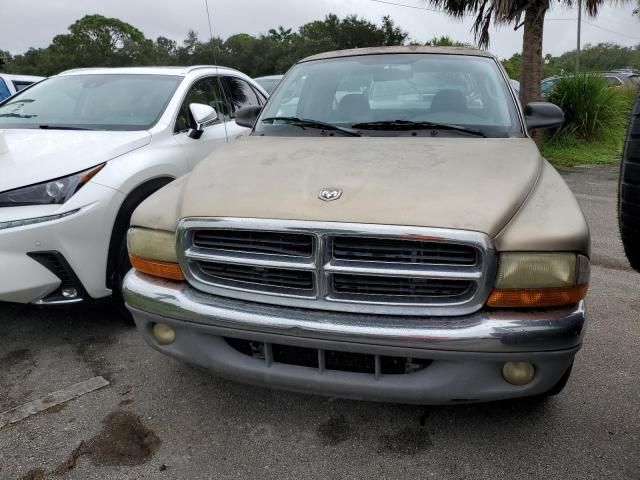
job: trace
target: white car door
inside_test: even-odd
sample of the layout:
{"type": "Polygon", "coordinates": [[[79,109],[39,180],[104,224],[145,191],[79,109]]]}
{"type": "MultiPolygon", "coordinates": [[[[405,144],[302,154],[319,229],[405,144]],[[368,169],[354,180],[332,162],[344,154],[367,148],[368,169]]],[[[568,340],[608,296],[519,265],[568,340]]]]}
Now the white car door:
{"type": "Polygon", "coordinates": [[[199,79],[190,87],[180,108],[174,124],[174,131],[175,139],[181,146],[185,156],[191,168],[211,153],[214,149],[223,145],[227,142],[227,129],[229,124],[228,117],[225,125],[224,106],[224,98],[220,89],[220,83],[215,75],[199,79]],[[189,132],[196,127],[194,120],[189,107],[193,103],[205,104],[214,108],[218,114],[217,119],[205,125],[202,135],[198,139],[189,137],[189,132]]]}
{"type": "Polygon", "coordinates": [[[231,103],[231,113],[232,121],[228,123],[227,132],[230,141],[238,138],[248,133],[249,129],[237,125],[233,119],[237,110],[247,106],[259,106],[266,103],[266,99],[251,86],[248,82],[241,78],[230,75],[226,75],[222,77],[222,82],[225,87],[225,92],[231,103]]]}

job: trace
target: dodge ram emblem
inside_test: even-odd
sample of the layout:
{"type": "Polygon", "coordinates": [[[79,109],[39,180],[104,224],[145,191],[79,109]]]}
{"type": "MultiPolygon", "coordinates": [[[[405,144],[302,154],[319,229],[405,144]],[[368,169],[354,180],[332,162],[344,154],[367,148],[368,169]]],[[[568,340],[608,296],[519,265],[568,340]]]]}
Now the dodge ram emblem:
{"type": "Polygon", "coordinates": [[[341,189],[333,188],[325,188],[320,190],[319,195],[320,199],[327,202],[336,200],[340,198],[343,192],[341,189]]]}

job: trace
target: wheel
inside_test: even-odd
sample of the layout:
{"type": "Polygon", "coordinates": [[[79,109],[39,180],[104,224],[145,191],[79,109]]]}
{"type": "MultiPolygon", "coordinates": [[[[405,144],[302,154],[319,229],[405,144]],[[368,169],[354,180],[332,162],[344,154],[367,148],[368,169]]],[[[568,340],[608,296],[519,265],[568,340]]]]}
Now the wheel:
{"type": "Polygon", "coordinates": [[[114,274],[112,296],[118,313],[128,322],[133,323],[133,317],[125,305],[122,289],[124,278],[132,267],[129,259],[127,247],[127,237],[126,232],[121,239],[118,254],[117,262],[114,274]]]}
{"type": "Polygon", "coordinates": [[[160,177],[149,181],[139,186],[131,192],[123,203],[115,219],[110,242],[107,263],[107,287],[111,288],[113,303],[123,318],[129,322],[133,323],[133,317],[126,308],[122,292],[122,285],[124,278],[131,268],[127,248],[127,232],[131,217],[135,209],[147,198],[161,188],[171,182],[174,178],[160,177]]]}
{"type": "Polygon", "coordinates": [[[629,126],[620,168],[618,196],[618,217],[621,237],[625,253],[631,265],[635,270],[640,272],[640,95],[633,109],[629,126]]]}

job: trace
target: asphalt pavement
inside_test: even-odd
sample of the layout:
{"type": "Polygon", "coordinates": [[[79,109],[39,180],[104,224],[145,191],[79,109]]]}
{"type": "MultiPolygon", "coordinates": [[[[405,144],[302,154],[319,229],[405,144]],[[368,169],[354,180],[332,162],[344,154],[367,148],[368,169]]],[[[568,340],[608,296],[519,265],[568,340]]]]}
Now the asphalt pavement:
{"type": "Polygon", "coordinates": [[[561,395],[541,404],[526,401],[450,407],[421,407],[342,400],[263,389],[219,379],[168,358],[148,348],[134,328],[121,321],[109,305],[78,309],[44,310],[28,306],[0,305],[0,413],[42,398],[50,402],[53,393],[102,375],[110,384],[0,429],[0,480],[9,479],[299,479],[412,479],[640,479],[640,275],[629,270],[623,255],[616,222],[617,167],[565,169],[562,173],[576,194],[589,220],[593,237],[592,281],[588,298],[589,324],[584,346],[579,354],[569,384],[561,395]]]}

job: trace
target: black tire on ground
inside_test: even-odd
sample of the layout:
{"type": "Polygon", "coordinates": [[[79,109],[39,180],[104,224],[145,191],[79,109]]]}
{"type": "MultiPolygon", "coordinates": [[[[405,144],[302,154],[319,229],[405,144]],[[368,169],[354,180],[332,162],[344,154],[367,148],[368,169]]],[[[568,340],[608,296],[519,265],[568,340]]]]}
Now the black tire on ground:
{"type": "Polygon", "coordinates": [[[620,170],[618,198],[618,214],[621,237],[626,255],[631,265],[635,270],[640,272],[640,95],[632,111],[631,119],[627,134],[620,170]]]}
{"type": "Polygon", "coordinates": [[[133,317],[126,307],[122,291],[122,286],[124,278],[132,267],[128,255],[126,232],[120,242],[112,292],[112,296],[117,310],[124,320],[133,323],[133,317]]]}

